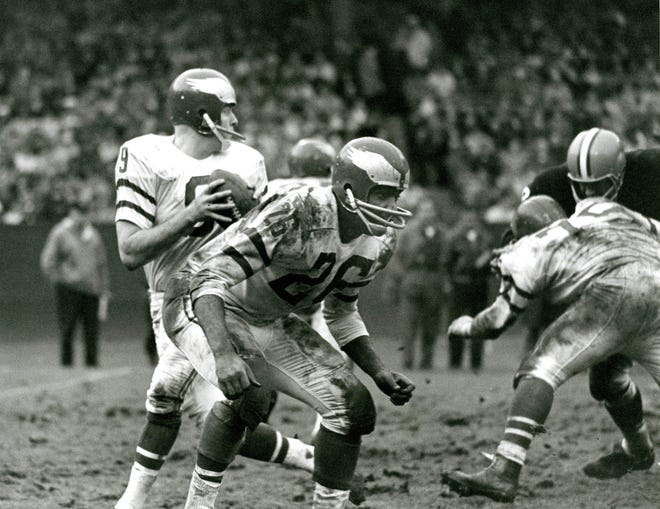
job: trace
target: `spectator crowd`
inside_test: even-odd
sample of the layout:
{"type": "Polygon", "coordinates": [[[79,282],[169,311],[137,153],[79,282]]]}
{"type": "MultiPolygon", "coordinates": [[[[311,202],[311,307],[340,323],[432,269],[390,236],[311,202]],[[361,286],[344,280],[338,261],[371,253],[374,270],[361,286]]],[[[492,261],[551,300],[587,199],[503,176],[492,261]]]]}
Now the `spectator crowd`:
{"type": "Polygon", "coordinates": [[[70,2],[26,0],[20,3],[2,0],[0,64],[0,221],[12,224],[29,223],[64,215],[70,203],[81,197],[94,203],[93,215],[97,221],[110,221],[114,213],[113,167],[121,141],[148,132],[169,131],[164,105],[166,85],[182,69],[195,66],[215,67],[229,76],[239,91],[240,132],[265,156],[270,177],[286,176],[286,153],[299,138],[320,135],[337,147],[356,135],[375,134],[401,146],[411,162],[413,185],[437,190],[463,208],[511,210],[523,187],[542,166],[563,161],[567,142],[582,129],[599,124],[620,133],[629,148],[655,145],[660,134],[657,5],[607,0],[596,5],[564,1],[552,3],[503,1],[476,4],[457,1],[364,2],[356,4],[347,1],[227,2],[178,1],[167,5],[151,0],[136,4],[123,0],[70,2]]]}

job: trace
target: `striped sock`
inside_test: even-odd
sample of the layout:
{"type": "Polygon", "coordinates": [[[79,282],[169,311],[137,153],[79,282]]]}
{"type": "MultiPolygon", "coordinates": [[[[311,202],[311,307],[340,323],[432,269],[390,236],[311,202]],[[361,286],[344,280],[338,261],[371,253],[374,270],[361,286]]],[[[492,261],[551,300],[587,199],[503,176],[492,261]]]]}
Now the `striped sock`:
{"type": "Polygon", "coordinates": [[[501,456],[521,466],[525,463],[527,451],[535,434],[544,429],[542,425],[530,418],[519,416],[509,416],[507,422],[503,438],[499,444],[496,452],[501,456]]]}

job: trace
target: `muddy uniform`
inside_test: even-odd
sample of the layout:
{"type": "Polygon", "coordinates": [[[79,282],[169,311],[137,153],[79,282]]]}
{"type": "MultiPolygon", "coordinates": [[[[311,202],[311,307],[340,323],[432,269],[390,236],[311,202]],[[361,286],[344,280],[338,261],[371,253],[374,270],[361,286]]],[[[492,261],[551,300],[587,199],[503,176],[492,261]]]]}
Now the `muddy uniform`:
{"type": "Polygon", "coordinates": [[[210,244],[191,261],[188,273],[182,280],[172,284],[166,293],[165,324],[174,342],[188,355],[200,374],[210,381],[217,382],[214,358],[202,330],[194,320],[192,305],[195,299],[210,294],[220,296],[224,302],[227,324],[234,347],[262,383],[307,403],[323,416],[325,428],[340,434],[360,430],[364,433],[370,432],[374,410],[368,406],[356,408],[346,398],[347,391],[361,385],[338,351],[321,338],[308,324],[291,314],[323,301],[325,321],[340,347],[368,333],[357,309],[358,293],[391,258],[397,239],[392,228],[380,237],[362,235],[347,243],[340,241],[337,219],[337,202],[330,188],[302,187],[259,209],[255,209],[242,220],[228,228],[225,234],[210,244]]]}
{"type": "MultiPolygon", "coordinates": [[[[524,310],[531,299],[541,294],[553,305],[566,309],[542,334],[535,348],[525,360],[516,375],[516,380],[527,374],[545,381],[555,389],[573,375],[618,353],[639,362],[660,385],[660,242],[658,238],[658,223],[619,205],[602,199],[587,199],[579,203],[577,212],[567,220],[561,220],[502,249],[494,263],[502,281],[500,292],[516,310],[524,310]]],[[[487,323],[488,316],[483,316],[480,323],[475,322],[475,330],[492,330],[497,326],[487,323]]]]}
{"type": "MultiPolygon", "coordinates": [[[[660,220],[660,148],[629,150],[625,154],[626,161],[622,184],[616,200],[626,207],[656,220],[660,220]]],[[[554,198],[562,207],[569,217],[575,209],[575,201],[568,176],[568,166],[564,164],[549,168],[540,173],[529,186],[523,190],[522,201],[531,196],[543,194],[554,198]]],[[[632,363],[619,354],[614,359],[604,362],[601,366],[597,366],[590,370],[590,384],[593,392],[601,384],[600,378],[609,378],[621,380],[621,386],[625,385],[632,363]]],[[[526,349],[531,349],[542,331],[557,315],[558,310],[550,308],[547,303],[540,300],[534,304],[526,349]]]]}
{"type": "MultiPolygon", "coordinates": [[[[230,142],[227,150],[199,160],[187,156],[174,145],[173,137],[149,134],[129,140],[121,147],[115,170],[117,192],[115,221],[128,221],[143,229],[151,228],[166,221],[188,205],[209,182],[211,173],[218,168],[240,175],[259,197],[266,189],[267,177],[263,157],[259,152],[241,143],[230,142]]],[[[180,405],[184,392],[193,380],[193,369],[185,357],[172,345],[162,325],[162,307],[164,287],[170,277],[184,266],[189,256],[222,232],[223,228],[210,219],[198,224],[190,235],[180,238],[169,248],[144,266],[149,291],[151,317],[160,361],[154,372],[146,406],[152,413],[167,413],[173,411],[173,405],[180,405]]],[[[202,415],[221,396],[220,392],[201,382],[192,385],[190,397],[185,400],[187,409],[193,416],[202,415]]]]}

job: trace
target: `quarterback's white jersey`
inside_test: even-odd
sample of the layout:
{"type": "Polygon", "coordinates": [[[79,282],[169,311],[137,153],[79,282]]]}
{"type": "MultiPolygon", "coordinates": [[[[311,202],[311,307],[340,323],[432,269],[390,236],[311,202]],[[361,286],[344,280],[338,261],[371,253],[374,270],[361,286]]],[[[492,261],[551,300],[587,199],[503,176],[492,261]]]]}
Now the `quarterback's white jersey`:
{"type": "MultiPolygon", "coordinates": [[[[255,198],[259,198],[266,190],[267,178],[263,156],[257,151],[242,143],[230,142],[227,149],[200,160],[189,157],[173,145],[174,137],[150,134],[131,139],[122,145],[115,169],[116,191],[116,212],[115,221],[128,221],[143,229],[147,229],[165,222],[187,206],[209,183],[211,173],[217,168],[237,174],[253,189],[255,198]]],[[[146,277],[150,291],[163,292],[168,277],[183,267],[190,255],[224,229],[210,219],[197,224],[190,235],[181,238],[163,253],[144,266],[146,277]]]]}
{"type": "Polygon", "coordinates": [[[252,325],[263,325],[290,313],[324,301],[324,315],[330,331],[340,346],[368,332],[357,310],[358,293],[390,259],[396,244],[396,233],[391,229],[379,237],[361,235],[349,242],[342,243],[338,228],[337,203],[330,187],[300,187],[260,207],[254,209],[240,221],[230,226],[221,237],[217,237],[191,260],[190,269],[193,274],[190,285],[192,301],[206,294],[219,295],[227,307],[252,325]]]}
{"type": "Polygon", "coordinates": [[[659,223],[616,203],[599,198],[580,201],[575,213],[570,218],[559,220],[534,234],[522,238],[514,244],[501,249],[493,265],[501,276],[502,283],[500,291],[514,308],[524,309],[530,300],[542,292],[551,304],[567,304],[579,297],[581,291],[595,278],[615,270],[629,262],[646,262],[657,265],[660,258],[660,243],[657,239],[659,223]]]}

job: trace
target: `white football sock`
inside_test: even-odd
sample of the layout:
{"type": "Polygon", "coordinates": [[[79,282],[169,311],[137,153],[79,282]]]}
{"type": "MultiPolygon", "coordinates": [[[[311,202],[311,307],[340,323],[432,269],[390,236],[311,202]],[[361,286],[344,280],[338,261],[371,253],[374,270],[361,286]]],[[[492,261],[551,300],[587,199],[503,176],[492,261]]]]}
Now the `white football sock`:
{"type": "Polygon", "coordinates": [[[282,464],[292,466],[305,470],[312,473],[314,469],[314,447],[305,443],[298,439],[292,438],[288,438],[289,447],[282,464]]]}
{"type": "Polygon", "coordinates": [[[157,479],[158,471],[149,469],[143,466],[138,463],[134,463],[132,467],[127,486],[123,494],[115,505],[115,509],[141,509],[145,502],[151,488],[157,479]]]}
{"type": "Polygon", "coordinates": [[[348,504],[350,491],[339,490],[328,488],[316,483],[312,509],[345,509],[348,504]]]}
{"type": "Polygon", "coordinates": [[[210,482],[202,479],[197,472],[197,466],[193,473],[190,484],[186,502],[184,509],[214,509],[216,499],[220,490],[221,482],[210,482]]]}

